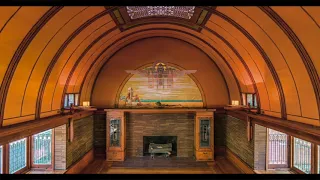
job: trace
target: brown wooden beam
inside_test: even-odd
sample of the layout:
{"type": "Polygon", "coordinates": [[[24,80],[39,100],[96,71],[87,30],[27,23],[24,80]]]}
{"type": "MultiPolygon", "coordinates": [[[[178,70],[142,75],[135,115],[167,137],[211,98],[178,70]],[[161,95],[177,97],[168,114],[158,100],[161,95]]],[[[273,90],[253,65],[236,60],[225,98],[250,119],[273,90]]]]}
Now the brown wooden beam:
{"type": "Polygon", "coordinates": [[[262,125],[262,126],[276,130],[301,139],[311,142],[311,143],[320,144],[320,127],[318,127],[298,122],[296,122],[279,118],[263,115],[253,114],[242,111],[236,110],[227,110],[226,114],[242,120],[247,121],[247,117],[250,117],[251,122],[254,124],[262,125]]]}
{"type": "Polygon", "coordinates": [[[78,119],[92,115],[94,113],[91,111],[80,111],[72,115],[70,114],[63,115],[59,115],[43,118],[19,124],[4,127],[0,128],[0,145],[2,144],[6,144],[13,141],[18,140],[25,137],[30,136],[37,133],[68,123],[69,119],[75,120],[78,119]]]}

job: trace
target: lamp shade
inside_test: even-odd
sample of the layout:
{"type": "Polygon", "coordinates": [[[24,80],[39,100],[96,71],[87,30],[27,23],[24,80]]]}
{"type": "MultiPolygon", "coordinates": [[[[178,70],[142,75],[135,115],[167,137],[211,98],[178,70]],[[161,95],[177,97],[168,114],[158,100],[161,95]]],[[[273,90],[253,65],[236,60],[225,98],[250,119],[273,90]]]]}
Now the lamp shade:
{"type": "Polygon", "coordinates": [[[237,100],[232,100],[232,105],[234,106],[238,106],[239,105],[239,101],[237,100]]]}
{"type": "Polygon", "coordinates": [[[85,107],[89,107],[90,106],[90,102],[88,101],[83,101],[83,106],[85,107]]]}

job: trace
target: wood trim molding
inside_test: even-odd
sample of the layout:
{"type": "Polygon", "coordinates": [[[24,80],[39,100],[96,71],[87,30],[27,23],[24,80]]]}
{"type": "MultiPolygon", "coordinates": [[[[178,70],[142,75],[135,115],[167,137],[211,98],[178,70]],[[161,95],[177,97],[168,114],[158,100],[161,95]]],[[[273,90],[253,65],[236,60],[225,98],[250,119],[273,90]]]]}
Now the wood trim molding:
{"type": "Polygon", "coordinates": [[[80,174],[84,169],[86,167],[92,162],[93,162],[94,158],[94,149],[92,148],[91,150],[84,155],[81,159],[76,162],[69,168],[68,169],[64,174],[80,174]]]}
{"type": "Polygon", "coordinates": [[[0,127],[2,127],[2,123],[4,118],[4,112],[7,95],[10,85],[16,69],[24,53],[32,41],[37,35],[41,29],[45,26],[47,22],[49,22],[52,17],[60,11],[63,7],[64,6],[54,6],[47,11],[37,22],[30,30],[26,36],[24,38],[17,49],[11,60],[9,65],[8,66],[1,85],[0,88],[0,127]]]}
{"type": "Polygon", "coordinates": [[[250,114],[243,111],[235,110],[236,111],[227,110],[226,114],[242,120],[245,121],[247,117],[250,117],[251,123],[256,124],[282,132],[287,134],[313,143],[320,144],[320,127],[310,125],[298,122],[290,121],[279,118],[264,115],[260,115],[250,114]]]}
{"type": "Polygon", "coordinates": [[[226,158],[236,166],[244,173],[247,174],[255,174],[255,173],[252,168],[251,168],[242,160],[228,148],[226,146],[226,158]]]}
{"type": "Polygon", "coordinates": [[[59,115],[43,118],[36,120],[30,121],[23,123],[13,125],[0,128],[0,144],[7,144],[15,140],[17,140],[46,130],[65,124],[67,124],[70,118],[71,119],[76,120],[82,118],[92,115],[94,113],[91,111],[80,111],[72,115],[68,114],[64,115],[59,115]]]}

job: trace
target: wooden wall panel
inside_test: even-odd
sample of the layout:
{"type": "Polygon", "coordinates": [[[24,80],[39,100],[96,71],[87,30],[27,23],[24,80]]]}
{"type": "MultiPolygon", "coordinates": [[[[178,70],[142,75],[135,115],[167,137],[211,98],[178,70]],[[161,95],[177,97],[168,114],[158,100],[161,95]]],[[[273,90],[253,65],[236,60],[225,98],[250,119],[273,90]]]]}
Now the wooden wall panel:
{"type": "MultiPolygon", "coordinates": [[[[238,51],[244,60],[247,64],[252,74],[258,90],[260,98],[261,109],[270,111],[271,107],[271,104],[269,96],[271,90],[276,90],[275,84],[272,79],[268,81],[266,77],[271,77],[270,71],[264,61],[262,57],[252,43],[237,29],[229,23],[224,20],[216,15],[212,15],[206,25],[209,28],[217,32],[233,45],[238,51]]],[[[276,103],[276,107],[280,107],[279,101],[276,103]]],[[[275,96],[278,92],[274,92],[275,96]]],[[[275,110],[279,110],[279,108],[275,110]]]]}
{"type": "Polygon", "coordinates": [[[136,69],[148,63],[151,63],[158,59],[167,62],[178,64],[185,69],[195,69],[198,71],[193,75],[199,82],[203,89],[207,99],[212,101],[207,102],[207,106],[210,106],[220,104],[228,104],[228,98],[226,86],[223,79],[216,66],[213,65],[210,59],[199,50],[181,41],[167,38],[153,38],[139,41],[123,49],[111,58],[106,66],[104,66],[96,81],[97,81],[92,94],[92,104],[98,107],[112,107],[119,87],[123,80],[129,75],[123,70],[130,69],[136,69]],[[191,59],[197,59],[198,63],[196,64],[192,63],[191,59]],[[210,76],[210,83],[204,83],[210,76]],[[158,47],[163,47],[160,52],[158,47]],[[105,96],[103,92],[108,92],[105,96]],[[130,55],[134,54],[134,56],[130,55]]]}
{"type": "MultiPolygon", "coordinates": [[[[26,85],[24,89],[25,93],[22,106],[22,114],[35,114],[36,101],[41,83],[41,82],[49,64],[52,57],[55,52],[54,50],[50,51],[51,48],[56,48],[60,45],[55,37],[59,35],[64,29],[64,27],[78,14],[87,7],[64,7],[49,23],[48,21],[48,26],[43,29],[44,32],[48,31],[47,28],[54,30],[53,34],[48,35],[49,40],[45,38],[41,39],[46,42],[41,46],[37,44],[35,46],[41,50],[41,51],[37,57],[36,61],[32,64],[33,66],[33,71],[28,76],[29,80],[26,85]]],[[[26,58],[26,62],[30,59],[26,58]]],[[[42,33],[42,31],[39,32],[42,33]]]]}
{"type": "MultiPolygon", "coordinates": [[[[92,53],[97,49],[94,49],[98,47],[105,41],[107,40],[103,40],[107,38],[109,39],[110,38],[109,35],[112,36],[113,31],[109,33],[97,41],[97,37],[98,38],[104,34],[106,32],[112,28],[116,26],[116,24],[112,21],[109,23],[108,23],[99,29],[91,36],[87,39],[92,43],[88,46],[82,48],[84,48],[82,54],[78,57],[77,58],[77,62],[79,59],[79,63],[76,66],[74,72],[69,76],[71,76],[70,80],[68,84],[65,85],[69,86],[67,88],[67,92],[70,93],[77,93],[77,91],[74,91],[74,87],[76,83],[78,77],[82,71],[80,71],[84,68],[87,61],[81,60],[84,59],[85,59],[92,55],[93,54],[89,54],[92,53]],[[86,49],[89,48],[89,50],[86,49]]],[[[119,30],[118,34],[120,32],[119,30]]]]}
{"type": "MultiPolygon", "coordinates": [[[[114,27],[115,23],[111,23],[112,19],[109,15],[106,16],[102,18],[101,18],[95,22],[87,28],[81,32],[73,42],[69,45],[70,49],[74,49],[68,52],[68,50],[63,53],[63,54],[60,58],[64,64],[63,67],[60,72],[60,76],[58,78],[55,83],[56,83],[53,94],[52,99],[52,109],[56,109],[60,108],[61,104],[61,100],[64,88],[66,84],[66,81],[69,75],[71,70],[75,64],[76,58],[71,58],[71,56],[75,56],[78,55],[78,56],[85,50],[83,49],[79,50],[77,49],[78,45],[84,43],[83,41],[91,34],[98,30],[101,26],[107,22],[109,23],[109,28],[110,28],[114,27]],[[78,42],[81,41],[80,43],[78,42]],[[75,53],[78,52],[77,54],[75,53]]],[[[82,47],[86,47],[91,43],[87,41],[85,45],[82,47]]]]}
{"type": "MultiPolygon", "coordinates": [[[[2,30],[10,20],[21,7],[19,6],[12,6],[8,7],[2,6],[0,8],[0,17],[1,15],[0,24],[0,30],[2,30]]],[[[1,80],[0,82],[1,84],[1,80]]]]}
{"type": "MultiPolygon", "coordinates": [[[[292,42],[285,34],[277,25],[277,24],[258,8],[240,8],[240,9],[262,27],[265,27],[264,30],[276,45],[284,59],[287,66],[285,67],[279,67],[279,77],[283,85],[283,89],[285,94],[286,100],[287,114],[292,116],[300,116],[310,118],[303,107],[314,106],[313,109],[307,108],[312,111],[317,109],[316,100],[314,97],[314,91],[307,71],[300,56],[297,51],[292,42]],[[302,92],[309,92],[307,93],[300,93],[302,92]],[[288,71],[285,73],[283,72],[288,71]]],[[[297,118],[291,118],[292,121],[297,118]]],[[[276,63],[272,63],[276,66],[277,68],[276,63]]]]}
{"type": "MultiPolygon", "coordinates": [[[[79,33],[79,38],[76,38],[66,48],[56,63],[50,75],[47,83],[46,84],[41,107],[41,112],[45,112],[53,110],[51,106],[52,104],[52,97],[55,85],[55,82],[58,77],[63,66],[63,62],[67,61],[65,60],[67,59],[63,59],[65,55],[71,52],[72,52],[72,47],[76,46],[76,44],[80,43],[82,38],[81,37],[79,33]],[[73,45],[71,44],[74,43],[73,45]]],[[[89,7],[77,16],[66,26],[65,27],[63,33],[59,34],[59,37],[54,38],[60,40],[60,42],[56,42],[55,45],[57,44],[61,44],[66,41],[71,34],[84,23],[95,15],[104,10],[102,7],[89,7]]],[[[94,28],[93,24],[86,27],[92,31],[93,31],[95,27],[94,28]]],[[[52,54],[54,55],[60,46],[58,46],[57,49],[51,49],[51,52],[55,52],[52,54]]],[[[83,37],[86,34],[82,34],[83,37]]]]}
{"type": "Polygon", "coordinates": [[[320,7],[318,6],[302,6],[301,8],[307,13],[314,22],[316,26],[317,24],[318,28],[320,24],[320,13],[319,15],[320,7]]]}
{"type": "MultiPolygon", "coordinates": [[[[33,7],[25,6],[20,9],[10,20],[2,30],[0,34],[0,42],[1,56],[0,77],[1,81],[0,82],[2,82],[4,75],[13,55],[24,38],[28,32],[32,27],[40,18],[50,7],[33,7]]],[[[6,117],[10,117],[9,113],[6,117]]],[[[9,16],[3,16],[7,18],[9,16]]],[[[2,18],[2,13],[1,16],[2,18]]]]}
{"type": "MultiPolygon", "coordinates": [[[[88,80],[85,81],[85,85],[83,86],[82,97],[86,97],[83,99],[90,99],[91,89],[92,84],[93,84],[95,79],[96,73],[91,73],[89,77],[92,79],[88,80]],[[93,74],[95,75],[92,75],[93,74]]],[[[233,99],[239,99],[239,91],[238,91],[236,87],[231,90],[237,90],[236,95],[238,95],[238,96],[233,99]]],[[[132,39],[131,41],[135,40],[131,38],[133,37],[132,36],[137,36],[137,39],[142,38],[144,37],[138,37],[138,35],[136,34],[131,36],[129,37],[132,39]]],[[[109,50],[111,51],[106,51],[105,54],[107,54],[111,55],[114,51],[109,50]]],[[[125,39],[121,39],[119,42],[119,43],[123,41],[124,43],[125,41],[125,39]]],[[[149,31],[147,35],[149,37],[153,35],[149,33],[149,31]]],[[[225,75],[225,77],[230,77],[233,75],[229,74],[231,75],[225,75]]],[[[103,60],[107,59],[106,57],[102,57],[101,60],[103,60]]],[[[217,63],[219,67],[223,67],[223,65],[220,65],[217,63]]],[[[201,49],[205,50],[205,48],[200,46],[201,49]]],[[[186,37],[182,39],[185,40],[189,37],[186,37]]],[[[159,34],[152,34],[154,35],[157,36],[160,34],[158,33],[159,34]]],[[[119,47],[125,46],[123,45],[119,45],[119,47]]],[[[217,59],[216,55],[214,58],[215,59],[217,59]]],[[[193,44],[194,44],[194,42],[190,42],[193,44]]],[[[163,33],[160,35],[164,35],[163,33]]],[[[174,38],[178,38],[180,37],[176,37],[174,38]]],[[[116,44],[113,46],[117,46],[116,44]]],[[[103,65],[100,63],[99,63],[99,64],[103,65]]],[[[170,35],[165,35],[168,36],[170,35]]],[[[171,34],[170,36],[172,36],[171,34]]],[[[117,43],[118,45],[118,42],[117,43]]]]}
{"type": "Polygon", "coordinates": [[[115,36],[121,32],[119,29],[116,29],[108,34],[108,35],[104,37],[91,48],[81,60],[81,61],[76,69],[74,74],[72,75],[71,82],[70,81],[68,92],[80,92],[80,87],[84,77],[89,69],[94,59],[98,56],[100,48],[101,49],[106,44],[111,44],[112,41],[110,39],[115,36]]]}
{"type": "MultiPolygon", "coordinates": [[[[221,12],[231,18],[241,26],[247,30],[251,35],[260,45],[267,54],[272,64],[275,68],[277,74],[273,74],[272,76],[265,76],[265,81],[271,80],[276,81],[275,76],[280,76],[280,73],[281,65],[278,66],[279,62],[283,64],[283,60],[281,54],[279,54],[271,39],[266,35],[262,29],[258,26],[250,19],[238,10],[233,7],[222,7],[217,9],[219,10],[217,11],[221,12]]],[[[279,100],[279,96],[276,94],[279,94],[281,89],[278,83],[277,85],[279,88],[278,90],[276,89],[272,92],[269,91],[269,97],[271,109],[273,111],[280,112],[281,110],[279,100]]],[[[289,74],[283,74],[286,76],[289,74]]],[[[267,68],[271,68],[270,66],[267,68]]]]}
{"type": "Polygon", "coordinates": [[[242,93],[243,92],[249,92],[253,93],[254,91],[253,87],[252,86],[252,81],[251,81],[247,72],[244,68],[243,64],[241,63],[239,59],[231,49],[219,38],[218,38],[215,36],[209,31],[205,29],[204,29],[200,32],[204,35],[211,39],[212,41],[216,42],[215,46],[218,47],[223,47],[223,50],[219,51],[222,52],[224,51],[227,52],[228,56],[227,55],[228,62],[232,68],[232,69],[236,75],[240,84],[242,93]]]}
{"type": "MultiPolygon", "coordinates": [[[[229,88],[234,91],[235,91],[236,95],[234,93],[230,93],[234,96],[236,96],[232,99],[239,99],[239,90],[238,92],[237,88],[229,88]]],[[[86,89],[86,87],[84,91],[89,93],[86,93],[82,92],[82,95],[85,95],[80,98],[82,98],[88,94],[92,91],[89,90],[88,92],[86,89]]],[[[175,25],[166,25],[164,26],[166,27],[170,26],[172,27],[175,25]]],[[[208,54],[212,54],[211,52],[213,51],[211,50],[206,51],[211,53],[208,54]]],[[[162,26],[163,26],[165,25],[157,25],[161,27],[162,26]]],[[[87,100],[88,98],[91,99],[88,97],[84,98],[87,100]]],[[[213,59],[217,59],[215,56],[213,59]]],[[[87,82],[86,80],[85,83],[83,84],[87,84],[86,82],[87,82]]],[[[94,83],[91,81],[90,81],[91,82],[90,84],[94,83]]],[[[86,85],[83,87],[88,86],[86,85]]],[[[84,99],[80,100],[82,101],[84,99]]],[[[134,36],[136,35],[131,35],[134,36]]],[[[120,40],[121,41],[124,39],[120,40]]],[[[104,59],[106,58],[101,58],[104,59]]],[[[223,66],[218,66],[221,67],[223,66]]],[[[147,24],[146,26],[148,26],[147,24]]],[[[129,29],[128,31],[130,31],[129,29]]],[[[208,49],[207,47],[206,49],[208,49]]],[[[218,63],[217,61],[216,63],[218,63]]],[[[107,52],[106,53],[107,55],[107,52]]],[[[224,67],[224,64],[223,65],[224,67]]]]}
{"type": "MultiPolygon", "coordinates": [[[[285,21],[295,34],[301,42],[307,52],[306,52],[310,57],[313,64],[314,65],[318,75],[315,79],[310,80],[317,80],[319,84],[320,75],[319,77],[320,71],[320,56],[319,52],[318,43],[320,40],[320,33],[319,28],[309,16],[305,13],[301,7],[272,7],[273,10],[285,21]]],[[[318,106],[315,101],[316,97],[315,98],[315,93],[320,93],[319,91],[314,93],[310,92],[310,89],[305,88],[301,89],[301,94],[305,94],[305,96],[299,98],[302,104],[302,108],[303,116],[311,118],[319,119],[319,115],[318,106]]],[[[310,79],[305,79],[306,81],[310,79]]]]}
{"type": "Polygon", "coordinates": [[[284,33],[271,18],[260,9],[257,7],[237,7],[238,11],[247,16],[255,23],[260,27],[263,27],[263,31],[270,40],[267,44],[267,40],[262,40],[261,44],[270,57],[270,59],[275,62],[272,63],[276,70],[283,88],[285,96],[287,114],[289,114],[301,116],[301,112],[300,101],[299,97],[298,92],[299,87],[308,87],[312,88],[310,81],[299,82],[298,76],[304,78],[308,76],[305,68],[304,68],[298,53],[291,42],[284,33]],[[295,65],[300,69],[290,69],[295,65]],[[273,49],[267,50],[270,49],[266,47],[272,47],[273,45],[273,49]],[[293,74],[297,75],[294,78],[293,74]]]}
{"type": "MultiPolygon", "coordinates": [[[[35,113],[35,107],[28,103],[24,107],[24,98],[33,98],[35,103],[36,96],[25,96],[25,92],[30,79],[31,74],[34,69],[34,66],[37,61],[40,54],[45,46],[56,32],[68,19],[61,21],[62,17],[67,17],[68,13],[72,15],[71,10],[67,8],[59,11],[57,15],[52,18],[39,32],[35,37],[27,48],[24,54],[21,58],[12,79],[7,96],[5,107],[6,112],[10,111],[10,118],[24,116],[26,120],[26,117],[30,117],[34,118],[34,116],[29,116],[35,113]]],[[[37,92],[37,89],[33,89],[33,92],[37,92]]],[[[14,118],[12,121],[16,121],[14,118]]],[[[31,83],[36,83],[32,81],[31,83]]],[[[42,67],[43,69],[46,67],[42,67]]],[[[17,118],[17,122],[19,121],[17,118]]]]}
{"type": "MultiPolygon", "coordinates": [[[[198,32],[182,25],[172,24],[164,22],[141,25],[130,28],[122,32],[118,29],[108,32],[115,24],[108,15],[100,17],[93,23],[84,29],[71,41],[57,58],[52,70],[48,76],[43,77],[58,50],[74,31],[90,18],[105,10],[104,6],[96,7],[82,7],[64,7],[49,20],[30,41],[17,65],[12,77],[6,97],[3,124],[8,125],[34,119],[36,104],[40,87],[45,87],[41,107],[42,117],[50,116],[56,114],[61,105],[61,97],[64,92],[78,92],[82,90],[81,99],[90,100],[92,90],[96,77],[104,63],[112,54],[126,45],[138,39],[156,36],[163,36],[180,39],[192,44],[201,49],[212,58],[224,77],[225,86],[230,95],[227,101],[239,99],[239,90],[249,92],[258,91],[262,109],[265,114],[277,117],[283,116],[280,111],[287,113],[288,120],[302,122],[315,125],[319,125],[320,81],[320,63],[317,43],[320,39],[319,25],[320,21],[319,7],[255,7],[218,7],[202,30],[198,32]],[[41,86],[42,78],[48,78],[48,82],[41,86]],[[105,36],[98,41],[95,39],[105,32],[105,36]],[[219,36],[212,33],[214,30],[219,36]],[[252,80],[256,83],[254,87],[252,80]],[[212,48],[218,51],[214,52],[212,48]]],[[[0,7],[0,47],[1,51],[0,82],[2,84],[4,75],[13,56],[22,41],[38,21],[51,7],[47,6],[39,7],[32,6],[16,7],[0,7]]],[[[206,90],[206,99],[210,99],[209,106],[214,102],[226,102],[215,99],[213,93],[206,90]]],[[[204,89],[209,89],[208,81],[200,83],[204,89]]],[[[112,105],[114,97],[110,97],[112,105]]]]}

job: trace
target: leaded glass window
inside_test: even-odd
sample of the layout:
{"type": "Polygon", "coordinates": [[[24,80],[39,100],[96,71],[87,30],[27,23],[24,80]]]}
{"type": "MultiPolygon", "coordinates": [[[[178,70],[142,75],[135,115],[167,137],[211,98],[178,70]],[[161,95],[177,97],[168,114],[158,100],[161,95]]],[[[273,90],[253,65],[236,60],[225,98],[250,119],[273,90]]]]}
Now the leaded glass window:
{"type": "Polygon", "coordinates": [[[0,174],[4,173],[3,172],[3,146],[0,146],[0,174]]]}
{"type": "Polygon", "coordinates": [[[178,17],[186,19],[189,19],[193,16],[194,12],[195,6],[127,6],[127,12],[131,19],[135,19],[152,16],[169,16],[178,17]]]}
{"type": "Polygon", "coordinates": [[[269,169],[281,168],[282,167],[284,168],[288,166],[288,135],[284,133],[280,132],[270,129],[268,129],[268,148],[269,146],[268,153],[269,169]]]}
{"type": "Polygon", "coordinates": [[[200,147],[210,147],[210,120],[208,119],[200,119],[200,147]]]}
{"type": "Polygon", "coordinates": [[[300,139],[298,138],[294,138],[294,167],[306,173],[306,174],[310,174],[311,172],[311,143],[300,139]]]}
{"type": "Polygon", "coordinates": [[[27,163],[27,140],[28,139],[24,138],[23,139],[15,141],[9,144],[9,173],[12,174],[26,167],[27,163]]]}
{"type": "Polygon", "coordinates": [[[120,145],[120,131],[121,133],[120,125],[120,120],[116,119],[114,119],[110,121],[110,146],[117,147],[121,146],[120,145]]]}
{"type": "Polygon", "coordinates": [[[52,129],[45,131],[37,134],[33,136],[33,164],[40,165],[49,165],[51,164],[52,154],[52,129]]]}

